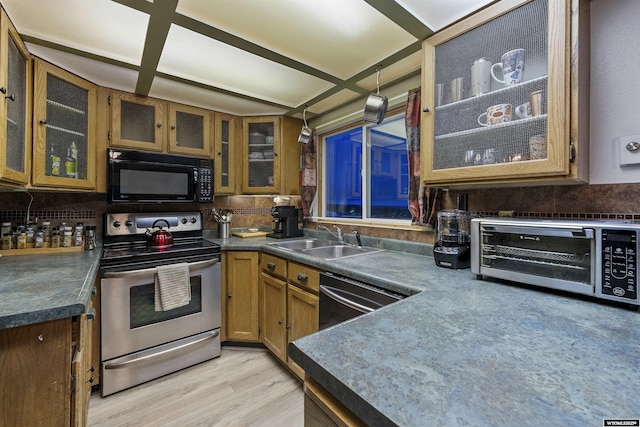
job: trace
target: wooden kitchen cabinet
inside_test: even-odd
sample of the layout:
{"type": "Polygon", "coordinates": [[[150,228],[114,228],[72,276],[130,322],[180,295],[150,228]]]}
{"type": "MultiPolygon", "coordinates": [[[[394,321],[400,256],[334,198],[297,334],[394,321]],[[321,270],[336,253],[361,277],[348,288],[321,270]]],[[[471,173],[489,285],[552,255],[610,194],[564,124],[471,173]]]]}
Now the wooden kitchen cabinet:
{"type": "MultiPolygon", "coordinates": [[[[523,182],[537,183],[570,182],[585,182],[588,178],[588,93],[589,85],[588,0],[515,0],[499,2],[423,41],[424,62],[422,72],[422,120],[421,179],[429,186],[457,186],[523,182]],[[490,74],[478,80],[491,82],[481,90],[479,85],[472,86],[472,69],[481,69],[479,59],[488,60],[488,71],[491,64],[500,63],[502,55],[516,49],[524,49],[524,67],[521,81],[510,85],[499,83],[490,74]],[[498,104],[510,104],[511,120],[484,126],[486,119],[482,114],[498,104]],[[526,107],[532,93],[542,91],[542,108],[539,115],[532,116],[526,107]],[[461,100],[452,97],[451,82],[459,77],[464,80],[461,100]],[[536,140],[545,142],[547,152],[537,156],[530,146],[536,140]],[[443,85],[442,105],[436,105],[436,85],[443,85]],[[521,118],[514,111],[521,104],[525,113],[521,118]]],[[[500,66],[494,66],[496,77],[503,78],[500,66]]]]}
{"type": "Polygon", "coordinates": [[[299,194],[300,155],[301,151],[297,138],[302,127],[302,121],[289,117],[253,117],[243,119],[242,150],[242,186],[243,194],[299,194]]]}
{"type": "Polygon", "coordinates": [[[96,157],[97,87],[90,82],[36,58],[34,68],[33,169],[32,182],[33,186],[92,190],[96,188],[96,157]]]}
{"type": "Polygon", "coordinates": [[[277,357],[282,361],[286,361],[287,329],[287,284],[283,281],[261,271],[260,277],[261,303],[260,311],[261,315],[261,338],[264,345],[277,357]]]}
{"type": "Polygon", "coordinates": [[[239,150],[240,146],[238,139],[241,133],[240,125],[241,120],[233,116],[220,113],[215,113],[214,164],[215,175],[214,186],[216,194],[235,194],[239,188],[238,181],[240,178],[237,174],[241,169],[241,165],[237,165],[239,158],[239,150]]]}
{"type": "Polygon", "coordinates": [[[151,151],[164,151],[166,146],[166,102],[151,98],[124,92],[113,91],[110,96],[111,116],[110,146],[151,151]]]}
{"type": "Polygon", "coordinates": [[[4,10],[0,8],[0,95],[3,99],[0,103],[0,181],[11,184],[25,185],[29,183],[32,143],[32,85],[33,81],[31,57],[13,25],[4,10]]]}
{"type": "Polygon", "coordinates": [[[90,308],[82,316],[68,318],[0,330],[0,392],[2,396],[0,400],[0,425],[15,426],[82,426],[86,424],[94,367],[91,362],[93,316],[90,308]]]}
{"type": "Polygon", "coordinates": [[[225,291],[225,310],[226,314],[225,331],[226,339],[232,341],[259,342],[259,311],[258,292],[259,272],[258,267],[259,251],[226,251],[226,279],[223,287],[225,291]]]}
{"type": "Polygon", "coordinates": [[[263,253],[261,259],[261,330],[262,341],[268,349],[292,370],[300,379],[304,379],[304,372],[288,355],[287,347],[289,342],[318,331],[319,327],[319,271],[308,266],[271,255],[263,253]]]}
{"type": "Polygon", "coordinates": [[[214,113],[210,111],[199,108],[173,103],[168,103],[169,119],[169,152],[204,157],[211,157],[212,147],[212,136],[214,113]]]}
{"type": "Polygon", "coordinates": [[[110,99],[111,119],[110,146],[148,151],[158,151],[204,157],[210,157],[212,149],[213,127],[213,112],[199,108],[123,92],[112,91],[110,99]]]}

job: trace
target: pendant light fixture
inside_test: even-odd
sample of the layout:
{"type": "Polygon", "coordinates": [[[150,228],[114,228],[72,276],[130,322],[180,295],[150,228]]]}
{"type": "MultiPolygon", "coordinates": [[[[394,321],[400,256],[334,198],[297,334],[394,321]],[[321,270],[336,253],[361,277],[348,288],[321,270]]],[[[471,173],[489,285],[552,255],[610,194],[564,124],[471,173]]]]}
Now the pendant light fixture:
{"type": "Polygon", "coordinates": [[[310,142],[312,135],[312,131],[310,127],[308,127],[306,119],[306,111],[307,107],[305,104],[305,107],[303,111],[303,120],[304,124],[301,130],[298,138],[298,142],[301,144],[307,144],[310,142]]]}
{"type": "Polygon", "coordinates": [[[379,124],[383,121],[386,114],[388,103],[387,97],[380,95],[380,72],[382,68],[382,64],[377,67],[376,80],[376,86],[377,90],[375,94],[370,94],[367,99],[364,109],[364,120],[367,122],[379,124]]]}

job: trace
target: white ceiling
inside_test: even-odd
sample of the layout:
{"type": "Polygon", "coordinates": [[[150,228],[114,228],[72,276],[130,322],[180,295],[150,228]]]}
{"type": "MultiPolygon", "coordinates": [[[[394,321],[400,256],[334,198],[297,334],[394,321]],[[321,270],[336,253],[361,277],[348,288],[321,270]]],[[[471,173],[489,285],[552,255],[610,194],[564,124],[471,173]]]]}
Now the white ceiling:
{"type": "Polygon", "coordinates": [[[441,28],[496,0],[245,0],[9,0],[0,1],[32,53],[102,86],[240,115],[293,115],[299,117],[306,105],[309,116],[327,113],[355,100],[363,99],[376,88],[375,70],[381,65],[381,93],[387,86],[420,72],[421,60],[420,49],[422,40],[441,28]]]}

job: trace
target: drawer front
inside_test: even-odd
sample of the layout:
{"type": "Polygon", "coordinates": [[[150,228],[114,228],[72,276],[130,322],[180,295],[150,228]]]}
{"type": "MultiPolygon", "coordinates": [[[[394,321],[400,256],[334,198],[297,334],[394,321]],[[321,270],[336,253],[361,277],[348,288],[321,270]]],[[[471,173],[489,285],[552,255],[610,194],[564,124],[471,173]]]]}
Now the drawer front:
{"type": "Polygon", "coordinates": [[[319,292],[319,271],[315,269],[302,264],[300,264],[290,261],[288,269],[289,270],[288,277],[289,283],[308,290],[316,294],[319,292]]]}
{"type": "Polygon", "coordinates": [[[286,280],[287,276],[287,260],[267,254],[263,253],[261,257],[260,266],[261,270],[268,274],[279,277],[286,280]]]}

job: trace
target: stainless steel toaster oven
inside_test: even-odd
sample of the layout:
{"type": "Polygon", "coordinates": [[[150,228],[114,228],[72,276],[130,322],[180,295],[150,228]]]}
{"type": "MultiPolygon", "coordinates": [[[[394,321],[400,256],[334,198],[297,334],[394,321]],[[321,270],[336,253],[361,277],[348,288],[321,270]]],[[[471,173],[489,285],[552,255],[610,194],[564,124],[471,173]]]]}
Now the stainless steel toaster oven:
{"type": "Polygon", "coordinates": [[[490,277],[572,292],[631,304],[640,305],[637,286],[638,256],[638,235],[640,231],[640,224],[622,221],[529,220],[525,219],[476,218],[471,220],[471,271],[479,278],[490,277]]]}

